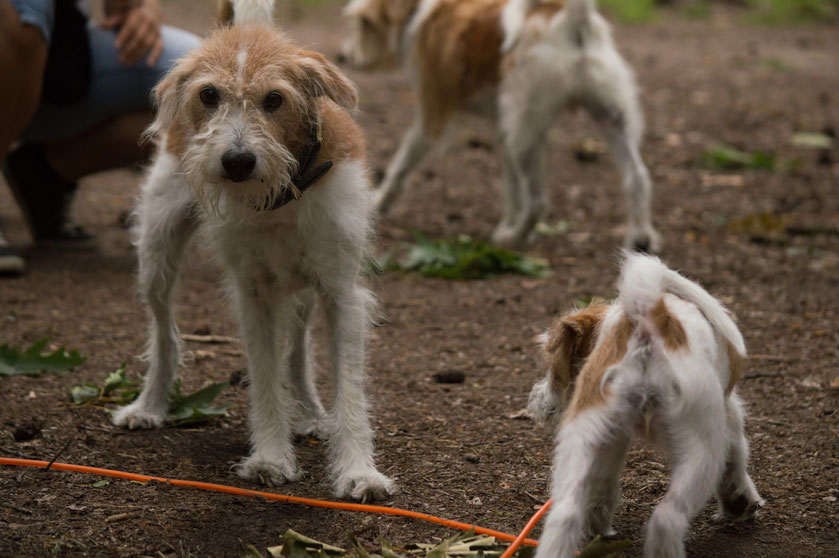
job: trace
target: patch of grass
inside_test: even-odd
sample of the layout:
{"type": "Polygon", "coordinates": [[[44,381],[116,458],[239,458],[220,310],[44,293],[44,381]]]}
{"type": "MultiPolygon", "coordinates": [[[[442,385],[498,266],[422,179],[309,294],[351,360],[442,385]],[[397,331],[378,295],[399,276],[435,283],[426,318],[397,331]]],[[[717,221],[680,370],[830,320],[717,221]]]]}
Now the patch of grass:
{"type": "Polygon", "coordinates": [[[839,12],[839,0],[749,0],[749,4],[753,10],[753,17],[757,22],[772,24],[826,20],[835,18],[839,12]]]}
{"type": "Polygon", "coordinates": [[[85,362],[86,358],[79,355],[77,351],[68,351],[63,345],[52,352],[45,351],[49,343],[49,338],[45,337],[24,350],[4,344],[0,348],[0,376],[13,376],[17,375],[38,376],[47,373],[65,374],[71,369],[85,362]]]}
{"type": "Polygon", "coordinates": [[[771,153],[763,151],[757,151],[753,153],[746,152],[724,143],[718,143],[706,151],[702,158],[702,162],[705,167],[714,170],[762,169],[765,170],[774,170],[776,166],[775,156],[771,153]]]}
{"type": "Polygon", "coordinates": [[[690,2],[682,8],[682,14],[689,19],[700,20],[708,19],[711,14],[711,8],[709,0],[695,0],[690,2]]]}
{"type": "Polygon", "coordinates": [[[656,0],[598,0],[598,5],[618,20],[625,23],[637,23],[652,21],[656,15],[655,8],[656,0]]]}
{"type": "Polygon", "coordinates": [[[401,258],[397,258],[392,254],[388,254],[380,264],[386,270],[399,270],[416,272],[428,277],[434,277],[455,280],[470,280],[485,279],[493,275],[512,273],[529,276],[544,277],[550,274],[547,262],[543,259],[530,257],[520,253],[502,248],[462,235],[452,239],[432,240],[416,232],[414,244],[407,245],[407,252],[401,258]]]}

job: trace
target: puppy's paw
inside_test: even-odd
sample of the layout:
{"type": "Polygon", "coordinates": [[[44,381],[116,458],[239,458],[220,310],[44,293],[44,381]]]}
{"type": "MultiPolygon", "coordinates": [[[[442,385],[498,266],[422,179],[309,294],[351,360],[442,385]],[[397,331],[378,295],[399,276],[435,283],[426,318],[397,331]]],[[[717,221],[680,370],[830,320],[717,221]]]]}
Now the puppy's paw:
{"type": "Polygon", "coordinates": [[[335,486],[336,496],[340,498],[348,498],[365,503],[384,500],[396,493],[396,487],[393,481],[375,469],[373,469],[357,474],[348,474],[341,477],[336,481],[335,486]]]}
{"type": "Polygon", "coordinates": [[[523,247],[526,243],[526,234],[515,228],[503,224],[499,224],[491,235],[491,243],[501,247],[514,249],[523,247]]]}
{"type": "Polygon", "coordinates": [[[719,502],[718,510],[714,517],[714,521],[737,523],[747,521],[755,518],[759,509],[765,504],[765,500],[756,494],[739,494],[735,496],[729,497],[719,502]]]}
{"type": "Polygon", "coordinates": [[[112,419],[113,424],[131,429],[146,429],[159,428],[163,426],[166,416],[165,411],[158,410],[150,408],[139,401],[133,403],[119,409],[113,414],[112,419]]]}
{"type": "Polygon", "coordinates": [[[293,460],[285,459],[272,459],[257,455],[252,455],[233,467],[238,476],[249,481],[269,486],[278,486],[288,482],[293,482],[298,480],[302,476],[302,472],[298,470],[293,460]]]}
{"type": "Polygon", "coordinates": [[[534,385],[529,396],[527,408],[527,413],[538,423],[547,427],[552,426],[556,421],[559,413],[557,397],[552,390],[546,377],[534,385]]]}
{"type": "Polygon", "coordinates": [[[327,440],[330,434],[330,430],[324,417],[312,416],[314,417],[299,418],[294,422],[293,429],[293,435],[297,438],[311,437],[321,440],[327,440]]]}

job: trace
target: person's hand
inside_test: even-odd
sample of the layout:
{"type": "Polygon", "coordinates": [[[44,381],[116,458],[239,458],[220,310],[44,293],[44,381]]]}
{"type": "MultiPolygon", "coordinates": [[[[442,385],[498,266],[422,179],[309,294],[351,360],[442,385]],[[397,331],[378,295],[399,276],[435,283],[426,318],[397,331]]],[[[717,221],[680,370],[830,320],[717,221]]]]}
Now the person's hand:
{"type": "Polygon", "coordinates": [[[106,4],[106,10],[108,14],[101,27],[108,29],[119,29],[114,43],[119,53],[119,62],[129,66],[146,56],[147,65],[152,66],[158,61],[163,49],[163,43],[160,29],[161,17],[161,10],[156,0],[110,0],[106,4]]]}

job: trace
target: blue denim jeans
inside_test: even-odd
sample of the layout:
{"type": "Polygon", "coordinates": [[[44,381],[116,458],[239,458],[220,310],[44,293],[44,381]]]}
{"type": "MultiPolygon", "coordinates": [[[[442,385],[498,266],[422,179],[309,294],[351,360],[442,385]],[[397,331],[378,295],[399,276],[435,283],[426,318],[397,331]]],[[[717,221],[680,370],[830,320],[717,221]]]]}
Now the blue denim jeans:
{"type": "MultiPolygon", "coordinates": [[[[87,97],[75,105],[58,107],[42,103],[32,120],[18,139],[24,142],[43,142],[70,138],[88,130],[117,115],[151,109],[150,91],[173,65],[176,60],[186,54],[199,43],[199,38],[191,33],[173,27],[163,26],[161,30],[164,45],[162,54],[156,64],[150,68],[143,59],[130,66],[125,66],[118,61],[118,52],[114,44],[116,32],[100,28],[91,23],[88,28],[92,60],[91,82],[87,97]]],[[[54,0],[11,0],[13,7],[17,10],[22,22],[37,27],[49,44],[54,23],[54,0]]]]}

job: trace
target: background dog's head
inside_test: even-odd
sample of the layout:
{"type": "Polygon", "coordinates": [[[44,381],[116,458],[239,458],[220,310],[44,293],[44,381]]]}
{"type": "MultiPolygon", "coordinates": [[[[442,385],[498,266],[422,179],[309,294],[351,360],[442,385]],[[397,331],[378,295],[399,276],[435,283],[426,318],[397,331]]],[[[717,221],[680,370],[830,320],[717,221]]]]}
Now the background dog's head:
{"type": "Polygon", "coordinates": [[[357,69],[374,69],[391,67],[398,63],[402,40],[411,17],[419,5],[419,0],[354,0],[345,7],[343,14],[350,24],[350,33],[343,45],[339,58],[357,69]]]}
{"type": "Polygon", "coordinates": [[[290,183],[298,165],[297,158],[308,140],[321,98],[325,96],[342,106],[352,108],[357,102],[356,88],[337,68],[318,53],[297,48],[274,29],[260,26],[235,26],[218,30],[197,49],[177,64],[154,90],[158,113],[147,134],[165,136],[164,149],[179,159],[187,181],[203,205],[217,213],[223,208],[252,211],[268,208],[290,183]]]}

